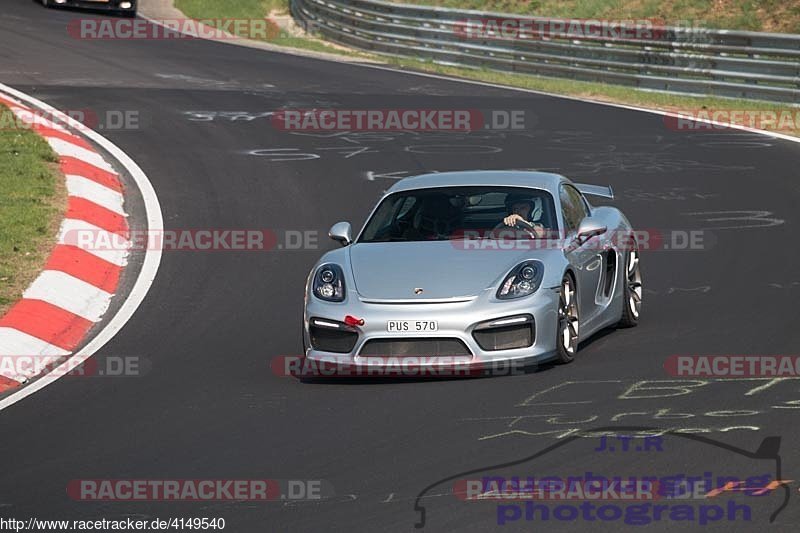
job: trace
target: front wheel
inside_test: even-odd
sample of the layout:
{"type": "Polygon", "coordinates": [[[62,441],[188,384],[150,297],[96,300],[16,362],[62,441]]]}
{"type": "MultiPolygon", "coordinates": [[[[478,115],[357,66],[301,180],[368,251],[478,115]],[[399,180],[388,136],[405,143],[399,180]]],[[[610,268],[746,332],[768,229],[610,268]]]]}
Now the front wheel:
{"type": "Polygon", "coordinates": [[[637,326],[641,310],[643,290],[638,249],[634,249],[628,255],[626,263],[626,269],[623,290],[623,309],[621,318],[618,324],[621,327],[632,327],[637,326]]]}
{"type": "Polygon", "coordinates": [[[573,361],[578,348],[579,332],[579,316],[576,287],[571,275],[566,274],[563,279],[561,284],[558,315],[557,350],[557,358],[560,363],[569,363],[573,361]]]}

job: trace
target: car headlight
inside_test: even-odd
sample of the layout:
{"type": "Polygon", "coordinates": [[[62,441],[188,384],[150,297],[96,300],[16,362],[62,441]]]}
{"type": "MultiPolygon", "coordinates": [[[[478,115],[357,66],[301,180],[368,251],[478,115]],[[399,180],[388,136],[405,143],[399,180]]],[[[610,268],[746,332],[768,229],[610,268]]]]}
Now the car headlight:
{"type": "Polygon", "coordinates": [[[322,300],[334,302],[340,302],[344,300],[345,292],[344,276],[342,270],[338,265],[332,264],[325,264],[318,268],[314,277],[313,290],[314,295],[322,300]]]}
{"type": "Polygon", "coordinates": [[[535,292],[539,287],[542,281],[544,272],[544,265],[540,261],[533,260],[522,263],[518,265],[508,274],[499,288],[496,295],[500,299],[513,299],[529,295],[535,292]]]}

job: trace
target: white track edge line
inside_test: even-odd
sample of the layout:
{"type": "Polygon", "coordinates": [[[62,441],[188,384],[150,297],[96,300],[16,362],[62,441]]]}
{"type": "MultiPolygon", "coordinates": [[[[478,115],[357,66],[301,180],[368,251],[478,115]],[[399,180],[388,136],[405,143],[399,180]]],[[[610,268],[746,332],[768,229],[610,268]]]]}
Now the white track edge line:
{"type": "MultiPolygon", "coordinates": [[[[22,388],[0,401],[0,411],[13,405],[49,385],[88,359],[114,337],[130,319],[145,298],[156,276],[161,261],[162,251],[157,249],[148,249],[138,276],[129,294],[117,312],[104,327],[89,343],[54,370],[29,385],[22,388]]],[[[130,175],[141,193],[145,207],[148,231],[163,231],[163,217],[157,195],[152,184],[139,166],[122,150],[109,140],[46,103],[4,84],[0,83],[0,92],[49,112],[107,151],[130,175]]]]}

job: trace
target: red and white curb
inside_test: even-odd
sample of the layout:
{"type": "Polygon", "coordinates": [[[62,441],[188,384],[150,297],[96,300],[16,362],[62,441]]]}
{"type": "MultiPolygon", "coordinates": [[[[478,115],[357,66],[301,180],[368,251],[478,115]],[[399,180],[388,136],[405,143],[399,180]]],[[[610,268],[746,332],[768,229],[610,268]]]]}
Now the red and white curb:
{"type": "Polygon", "coordinates": [[[68,201],[66,216],[62,223],[57,242],[42,272],[23,294],[22,298],[0,320],[0,392],[16,387],[34,377],[61,358],[70,355],[93,325],[100,320],[109,307],[123,268],[127,263],[127,251],[123,246],[119,252],[101,254],[67,242],[70,235],[82,230],[115,233],[123,242],[129,237],[127,220],[123,205],[122,185],[116,172],[90,144],[58,124],[42,117],[42,113],[13,100],[0,96],[0,101],[8,106],[18,119],[44,138],[60,158],[60,167],[66,178],[68,201]]]}
{"type": "MultiPolygon", "coordinates": [[[[160,262],[160,251],[148,251],[141,271],[128,299],[109,323],[78,355],[73,353],[89,331],[107,312],[126,264],[128,252],[124,245],[129,237],[129,228],[124,209],[123,189],[118,173],[91,144],[62,125],[43,117],[41,111],[82,132],[105,149],[130,172],[144,199],[149,229],[163,229],[161,212],[152,186],[139,168],[129,157],[107,140],[42,102],[0,84],[0,101],[9,107],[16,116],[44,138],[59,156],[61,169],[66,178],[68,202],[65,218],[62,222],[57,242],[42,272],[23,294],[22,298],[0,320],[0,393],[17,387],[47,370],[53,370],[57,361],[65,359],[60,366],[75,368],[112,337],[138,306],[152,282],[160,262]],[[107,234],[123,244],[118,250],[102,251],[82,247],[74,237],[76,230],[107,234]]],[[[53,376],[47,376],[0,401],[0,410],[61,377],[62,373],[53,371],[53,376]]]]}

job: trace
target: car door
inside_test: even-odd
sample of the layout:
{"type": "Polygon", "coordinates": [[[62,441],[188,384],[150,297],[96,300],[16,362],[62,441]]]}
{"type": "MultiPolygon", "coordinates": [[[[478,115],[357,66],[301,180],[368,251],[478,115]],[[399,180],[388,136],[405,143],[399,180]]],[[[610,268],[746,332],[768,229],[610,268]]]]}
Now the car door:
{"type": "Polygon", "coordinates": [[[597,239],[592,239],[582,244],[577,241],[577,230],[582,220],[591,214],[587,203],[581,194],[574,186],[565,183],[560,186],[559,194],[562,218],[564,224],[565,240],[566,245],[565,252],[567,259],[574,268],[578,289],[578,301],[581,324],[586,324],[599,312],[600,307],[596,301],[597,290],[602,276],[602,257],[600,247],[597,246],[597,239]]]}

